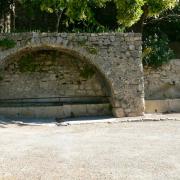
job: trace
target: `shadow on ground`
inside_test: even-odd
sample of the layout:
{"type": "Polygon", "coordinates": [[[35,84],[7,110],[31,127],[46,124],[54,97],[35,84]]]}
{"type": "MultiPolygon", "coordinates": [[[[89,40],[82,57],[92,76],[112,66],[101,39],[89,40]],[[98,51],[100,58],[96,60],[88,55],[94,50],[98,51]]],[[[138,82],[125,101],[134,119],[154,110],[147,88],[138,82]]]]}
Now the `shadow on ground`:
{"type": "Polygon", "coordinates": [[[72,124],[78,124],[89,123],[106,122],[112,121],[116,118],[114,118],[110,116],[102,116],[80,117],[58,119],[52,118],[36,118],[18,117],[20,118],[4,117],[0,116],[0,128],[7,128],[9,124],[10,125],[25,126],[40,126],[44,125],[51,126],[55,125],[60,126],[64,126],[72,124]]]}

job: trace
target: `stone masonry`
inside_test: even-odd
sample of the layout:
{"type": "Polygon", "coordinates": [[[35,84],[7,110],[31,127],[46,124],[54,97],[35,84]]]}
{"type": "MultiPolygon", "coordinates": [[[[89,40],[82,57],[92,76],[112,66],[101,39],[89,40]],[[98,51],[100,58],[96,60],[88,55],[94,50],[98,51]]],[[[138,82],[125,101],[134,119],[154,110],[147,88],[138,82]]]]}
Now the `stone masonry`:
{"type": "Polygon", "coordinates": [[[175,99],[179,99],[180,97],[180,59],[174,59],[169,62],[170,63],[165,64],[161,67],[157,69],[148,68],[144,68],[144,75],[145,93],[145,99],[150,100],[156,100],[175,99]]]}
{"type": "Polygon", "coordinates": [[[18,34],[0,34],[0,39],[11,39],[15,41],[17,45],[13,48],[9,49],[0,48],[0,63],[1,71],[4,76],[0,82],[0,99],[7,98],[12,98],[16,96],[24,98],[25,97],[35,97],[41,94],[44,96],[64,95],[86,95],[88,94],[92,96],[96,95],[109,95],[114,116],[118,117],[143,115],[144,111],[144,95],[143,70],[141,56],[142,49],[141,48],[141,35],[132,33],[107,33],[97,34],[85,33],[73,34],[63,33],[59,34],[55,33],[20,33],[18,34]],[[28,54],[34,54],[37,60],[41,60],[40,67],[44,63],[42,70],[27,74],[18,70],[18,61],[20,61],[22,57],[28,54]],[[79,61],[79,70],[84,66],[84,62],[95,69],[95,75],[88,80],[84,80],[80,75],[76,66],[71,65],[79,61]],[[57,52],[58,64],[51,65],[51,61],[47,60],[43,63],[42,64],[43,58],[47,59],[48,55],[45,58],[43,53],[52,52],[57,52]],[[29,86],[39,87],[40,88],[37,90],[29,86]],[[79,83],[72,86],[72,81],[79,83]],[[25,86],[27,80],[31,84],[25,86]],[[58,70],[58,73],[54,73],[58,70]]]}
{"type": "Polygon", "coordinates": [[[103,83],[103,79],[99,73],[95,69],[90,77],[83,77],[83,67],[88,66],[84,62],[80,60],[60,52],[45,50],[47,51],[39,51],[32,53],[31,51],[31,62],[27,62],[31,65],[29,68],[35,68],[33,69],[29,69],[22,66],[24,62],[20,61],[29,61],[29,59],[22,59],[28,56],[26,55],[21,57],[17,56],[15,58],[10,60],[2,74],[2,78],[0,84],[0,97],[3,97],[5,99],[10,99],[33,98],[41,98],[45,97],[47,98],[60,97],[91,96],[108,96],[108,91],[103,83]],[[33,72],[29,71],[27,70],[32,70],[33,72]]]}

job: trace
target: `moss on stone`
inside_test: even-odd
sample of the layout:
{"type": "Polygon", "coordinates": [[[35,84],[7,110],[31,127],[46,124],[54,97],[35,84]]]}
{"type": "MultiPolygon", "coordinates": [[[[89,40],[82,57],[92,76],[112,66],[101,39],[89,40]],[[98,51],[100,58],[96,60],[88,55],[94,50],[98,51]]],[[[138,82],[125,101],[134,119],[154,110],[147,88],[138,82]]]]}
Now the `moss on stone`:
{"type": "Polygon", "coordinates": [[[87,46],[85,47],[87,51],[91,54],[97,54],[98,52],[96,48],[94,47],[87,46]]]}
{"type": "Polygon", "coordinates": [[[19,61],[18,62],[19,71],[22,72],[37,72],[35,71],[39,70],[39,65],[34,62],[34,59],[32,55],[31,54],[27,54],[26,56],[21,57],[19,61]]]}
{"type": "Polygon", "coordinates": [[[86,45],[87,40],[83,39],[81,40],[79,40],[78,43],[80,46],[85,47],[85,48],[89,53],[93,54],[97,54],[98,52],[96,48],[95,47],[86,45]]]}
{"type": "Polygon", "coordinates": [[[79,40],[78,43],[80,46],[85,46],[86,42],[86,40],[84,38],[83,40],[79,40]]]}
{"type": "Polygon", "coordinates": [[[95,72],[94,68],[86,64],[87,65],[83,65],[85,66],[80,70],[80,76],[86,79],[88,79],[92,78],[92,77],[95,73],[95,72]]]}

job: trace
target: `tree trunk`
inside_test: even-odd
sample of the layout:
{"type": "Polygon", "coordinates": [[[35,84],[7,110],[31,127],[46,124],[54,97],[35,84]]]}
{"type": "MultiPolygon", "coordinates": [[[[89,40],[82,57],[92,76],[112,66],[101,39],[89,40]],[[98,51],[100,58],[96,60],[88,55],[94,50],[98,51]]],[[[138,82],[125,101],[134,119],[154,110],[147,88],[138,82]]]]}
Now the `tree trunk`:
{"type": "Polygon", "coordinates": [[[63,11],[59,12],[56,13],[57,19],[55,31],[56,32],[58,33],[59,31],[60,24],[63,11]]]}
{"type": "Polygon", "coordinates": [[[133,26],[131,26],[133,27],[129,29],[132,30],[133,30],[133,32],[139,33],[143,33],[144,27],[144,23],[147,17],[149,12],[148,7],[149,6],[145,4],[142,8],[143,12],[143,13],[139,21],[133,26]]]}
{"type": "Polygon", "coordinates": [[[0,33],[3,33],[4,31],[4,15],[2,14],[0,18],[0,33]]]}
{"type": "Polygon", "coordinates": [[[10,13],[7,13],[6,17],[5,15],[5,31],[6,33],[10,33],[11,31],[11,17],[10,13]]]}
{"type": "Polygon", "coordinates": [[[15,7],[15,2],[13,1],[14,2],[10,5],[11,13],[11,30],[14,31],[15,31],[15,20],[16,16],[15,7]]]}
{"type": "Polygon", "coordinates": [[[15,30],[15,0],[7,1],[3,0],[5,1],[2,4],[3,6],[1,10],[0,11],[0,32],[3,33],[9,33],[12,31],[10,30],[15,30]]]}
{"type": "Polygon", "coordinates": [[[10,33],[11,31],[11,17],[10,13],[5,13],[1,15],[0,22],[0,32],[3,33],[10,33]]]}

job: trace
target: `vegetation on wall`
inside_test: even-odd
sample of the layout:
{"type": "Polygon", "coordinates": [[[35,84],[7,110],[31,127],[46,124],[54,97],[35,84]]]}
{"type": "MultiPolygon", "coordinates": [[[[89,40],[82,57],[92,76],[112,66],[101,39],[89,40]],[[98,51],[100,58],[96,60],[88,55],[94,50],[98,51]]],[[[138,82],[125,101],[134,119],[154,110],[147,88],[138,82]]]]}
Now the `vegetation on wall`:
{"type": "Polygon", "coordinates": [[[47,65],[50,66],[51,66],[53,62],[54,60],[54,63],[57,59],[58,55],[59,55],[57,51],[46,51],[42,50],[44,51],[40,51],[33,53],[28,53],[24,55],[17,61],[17,65],[19,70],[21,73],[30,72],[45,72],[49,70],[44,70],[47,68],[43,68],[47,66],[46,62],[50,60],[52,60],[52,63],[51,62],[47,65]],[[41,55],[43,55],[43,58],[41,58],[41,55]]]}
{"type": "Polygon", "coordinates": [[[85,46],[85,49],[91,54],[97,54],[98,52],[97,48],[95,47],[89,46],[85,46]]]}
{"type": "Polygon", "coordinates": [[[143,46],[143,64],[146,66],[150,66],[154,68],[157,68],[167,62],[174,57],[174,55],[173,51],[169,48],[168,44],[168,40],[167,37],[159,37],[156,35],[152,36],[149,36],[149,37],[145,39],[143,46]]]}
{"type": "Polygon", "coordinates": [[[88,79],[92,78],[95,73],[95,72],[94,68],[90,66],[87,64],[85,64],[80,70],[80,76],[86,79],[88,79]]]}
{"type": "Polygon", "coordinates": [[[1,40],[0,41],[0,48],[7,49],[14,48],[16,46],[16,42],[14,40],[6,38],[5,38],[1,40]]]}
{"type": "Polygon", "coordinates": [[[38,67],[38,66],[34,61],[34,59],[32,55],[31,54],[27,54],[27,55],[22,56],[18,62],[19,71],[23,73],[24,72],[33,72],[37,71],[38,67]]]}
{"type": "MultiPolygon", "coordinates": [[[[17,62],[17,66],[18,70],[22,73],[26,73],[31,72],[29,73],[38,72],[48,72],[49,68],[50,67],[57,64],[58,57],[62,56],[56,51],[39,51],[36,53],[29,53],[22,56],[17,62]]],[[[89,79],[92,78],[96,71],[95,70],[92,65],[90,65],[87,63],[79,59],[74,59],[70,61],[70,64],[72,64],[76,67],[79,72],[81,77],[85,79],[89,79]]]]}

